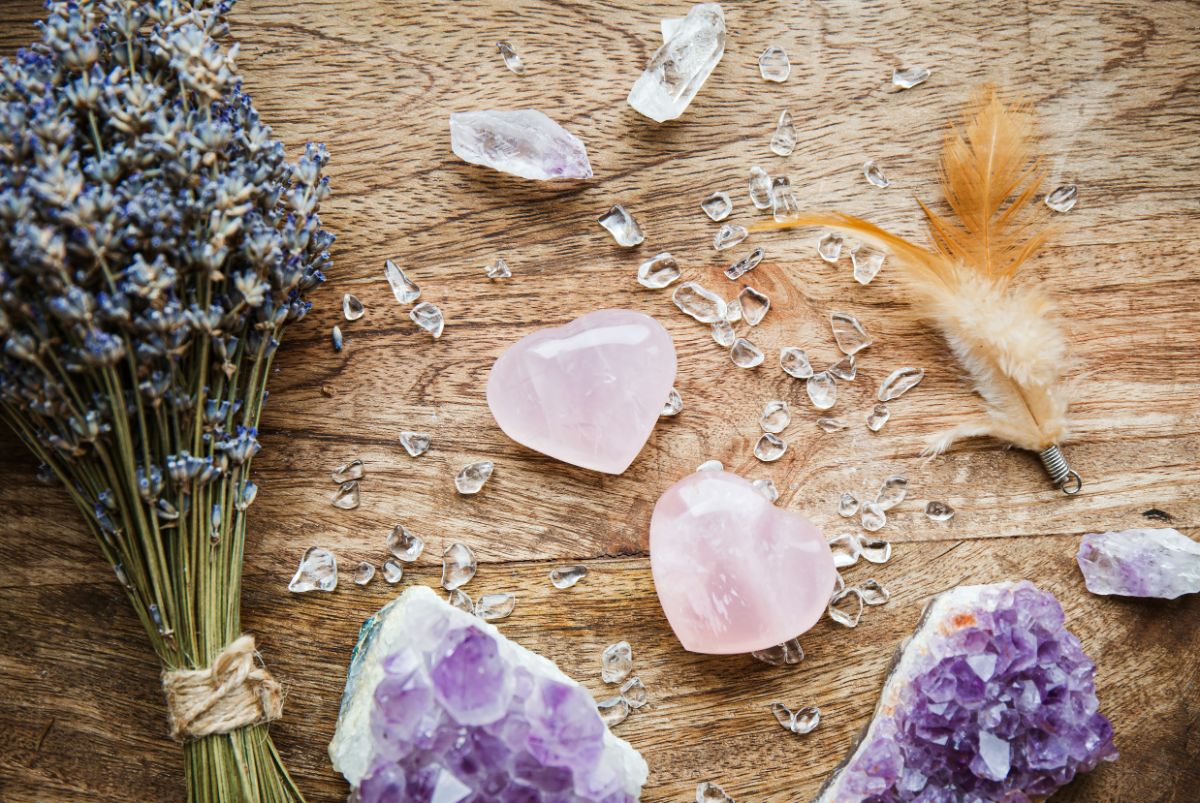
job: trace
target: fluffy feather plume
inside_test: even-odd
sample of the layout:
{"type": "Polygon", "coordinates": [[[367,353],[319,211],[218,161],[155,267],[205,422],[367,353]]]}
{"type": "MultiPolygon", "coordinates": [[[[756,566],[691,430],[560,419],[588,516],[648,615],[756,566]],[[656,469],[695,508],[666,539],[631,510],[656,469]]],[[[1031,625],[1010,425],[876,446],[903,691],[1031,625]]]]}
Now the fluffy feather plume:
{"type": "Polygon", "coordinates": [[[935,246],[930,251],[853,216],[837,213],[806,214],[782,223],[763,224],[759,229],[819,226],[833,229],[890,252],[908,288],[915,294],[918,311],[940,331],[987,404],[986,414],[938,436],[929,446],[930,453],[942,452],[958,439],[987,435],[1035,452],[1063,442],[1068,433],[1068,392],[1062,375],[1066,360],[1066,343],[1053,319],[1051,303],[1035,288],[1014,286],[1012,280],[1018,269],[1047,240],[1047,227],[1035,221],[1030,205],[1043,178],[1035,156],[1034,118],[1028,106],[1003,103],[991,87],[980,90],[972,99],[963,125],[951,127],[946,138],[941,159],[941,187],[954,216],[941,216],[921,203],[935,246]]]}

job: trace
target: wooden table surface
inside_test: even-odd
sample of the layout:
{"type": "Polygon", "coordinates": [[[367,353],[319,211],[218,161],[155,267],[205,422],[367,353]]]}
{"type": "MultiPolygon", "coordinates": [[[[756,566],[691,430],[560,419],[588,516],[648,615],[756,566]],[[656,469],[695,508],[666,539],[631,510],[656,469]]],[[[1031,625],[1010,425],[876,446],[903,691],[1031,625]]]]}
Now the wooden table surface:
{"type": "MultiPolygon", "coordinates": [[[[341,800],[348,790],[326,758],[350,649],[361,621],[397,593],[378,579],[363,590],[349,581],[358,560],[382,561],[388,529],[402,521],[430,545],[402,585],[438,583],[441,546],[457,539],[475,548],[482,565],[468,592],[516,591],[517,611],[499,627],[602,695],[600,649],[627,638],[651,702],[617,728],[650,762],[645,801],[690,800],[697,781],[717,780],[739,801],[809,800],[869,717],[894,647],[913,629],[924,599],[957,584],[1027,578],[1056,594],[1097,668],[1102,709],[1113,721],[1122,758],[1073,783],[1055,799],[1079,801],[1194,801],[1200,768],[1200,597],[1169,602],[1104,599],[1088,594],[1072,558],[1083,532],[1167,525],[1200,535],[1197,316],[1200,204],[1200,7],[1194,2],[727,2],[727,53],[682,120],[657,126],[631,110],[624,97],[659,42],[658,19],[683,13],[685,4],[566,0],[515,3],[360,0],[243,0],[231,15],[247,85],[262,115],[295,153],[306,139],[328,143],[334,194],[322,217],[338,235],[334,269],[282,349],[266,415],[246,561],[244,622],[288,692],[283,719],[272,728],[283,755],[311,800],[341,800]],[[843,208],[923,239],[914,195],[937,201],[935,165],[943,129],[975,85],[990,80],[1023,94],[1042,111],[1048,185],[1077,182],[1080,202],[1026,273],[1058,300],[1076,357],[1078,439],[1066,450],[1086,485],[1075,499],[1053,490],[1032,455],[973,441],[927,464],[918,455],[927,437],[981,409],[940,339],[919,324],[887,265],[869,287],[816,258],[812,235],[761,234],[734,252],[717,253],[699,200],[716,189],[731,192],[737,224],[761,220],[745,194],[750,165],[791,176],[806,206],[843,208]],[[894,596],[850,631],[825,619],[802,639],[809,658],[793,669],[682,651],[654,596],[647,553],[648,516],[659,493],[710,457],[751,478],[772,477],[787,508],[804,512],[831,535],[854,528],[835,513],[841,491],[870,494],[887,474],[906,473],[912,492],[882,533],[896,545],[890,564],[849,568],[850,583],[877,576],[894,596]],[[566,466],[514,445],[494,426],[482,392],[491,361],[516,338],[601,307],[631,307],[657,316],[676,340],[684,413],[659,425],[633,467],[617,478],[566,466]],[[801,384],[781,373],[774,359],[743,372],[668,297],[634,282],[637,263],[664,249],[676,254],[688,277],[733,295],[720,269],[753,244],[768,254],[749,282],[772,297],[772,310],[752,338],[770,355],[799,344],[821,365],[835,358],[828,313],[853,312],[876,339],[834,410],[852,423],[848,432],[821,433],[801,384]],[[451,154],[446,120],[452,110],[539,107],[587,142],[596,179],[562,186],[526,182],[462,163],[451,154]],[[445,335],[435,342],[412,325],[382,278],[385,258],[399,262],[447,316],[445,335]],[[285,587],[305,547],[333,548],[345,573],[336,593],[293,596],[285,587]],[[924,366],[925,381],[893,406],[892,421],[877,435],[862,426],[879,380],[900,364],[924,366]],[[763,402],[777,397],[794,403],[787,455],[768,466],[751,456],[763,402]],[[329,471],[355,457],[367,464],[360,509],[333,509],[329,471]],[[633,211],[647,234],[639,249],[619,249],[595,219],[618,201],[633,211]],[[765,706],[773,700],[821,707],[822,725],[804,738],[781,731],[765,706]],[[496,474],[478,497],[457,496],[451,479],[465,462],[494,459],[496,474]],[[757,55],[775,41],[793,57],[792,78],[780,86],[759,79],[757,55]],[[792,157],[773,156],[767,143],[781,109],[791,109],[801,136],[792,157]],[[932,66],[930,82],[910,92],[891,92],[890,70],[905,63],[932,66]],[[582,560],[592,572],[576,589],[557,592],[546,579],[549,567],[582,560]],[[402,428],[432,431],[433,450],[414,461],[398,445],[402,428]],[[504,70],[494,43],[510,39],[529,66],[524,78],[504,70]],[[872,189],[860,173],[864,158],[876,158],[893,182],[888,190],[872,189]],[[950,502],[957,517],[937,525],[922,515],[926,499],[950,502]],[[511,281],[486,281],[483,266],[502,254],[514,269],[511,281]],[[366,303],[361,321],[341,320],[343,292],[366,303]],[[346,332],[341,354],[328,345],[335,322],[346,332]]],[[[167,739],[156,665],[118,587],[61,491],[34,483],[34,462],[6,431],[0,441],[0,799],[181,800],[181,755],[167,739]]],[[[0,45],[6,54],[31,37],[40,2],[9,0],[0,6],[0,45]]]]}

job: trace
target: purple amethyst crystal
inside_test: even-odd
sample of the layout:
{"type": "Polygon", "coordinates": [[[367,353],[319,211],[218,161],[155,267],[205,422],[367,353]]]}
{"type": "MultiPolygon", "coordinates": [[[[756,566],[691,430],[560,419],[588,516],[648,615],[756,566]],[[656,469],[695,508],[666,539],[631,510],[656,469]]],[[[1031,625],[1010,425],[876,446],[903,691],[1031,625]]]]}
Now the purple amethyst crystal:
{"type": "Polygon", "coordinates": [[[1200,592],[1200,544],[1174,529],[1141,529],[1085,535],[1076,556],[1088,590],[1095,594],[1174,599],[1185,594],[1200,592]]]}
{"type": "Polygon", "coordinates": [[[549,661],[504,638],[495,627],[448,604],[429,589],[417,585],[365,623],[351,661],[336,732],[329,751],[335,767],[352,784],[361,803],[537,803],[541,801],[627,803],[637,800],[649,770],[640,755],[606,728],[589,693],[549,661]]]}
{"type": "Polygon", "coordinates": [[[1076,775],[1116,757],[1110,721],[1099,713],[1093,680],[1095,668],[1076,637],[1064,628],[1063,612],[1056,598],[1027,582],[960,587],[937,596],[928,605],[915,634],[904,643],[886,682],[875,715],[854,751],[823,787],[817,803],[890,803],[894,801],[997,801],[1020,803],[1046,798],[1076,775]]]}

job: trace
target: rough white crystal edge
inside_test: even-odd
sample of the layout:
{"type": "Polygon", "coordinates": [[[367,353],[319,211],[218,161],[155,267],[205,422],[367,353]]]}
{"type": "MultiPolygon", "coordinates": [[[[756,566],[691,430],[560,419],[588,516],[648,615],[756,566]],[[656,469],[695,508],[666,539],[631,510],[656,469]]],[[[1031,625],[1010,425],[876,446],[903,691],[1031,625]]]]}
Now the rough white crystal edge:
{"type": "MultiPolygon", "coordinates": [[[[355,649],[341,705],[335,733],[328,749],[334,769],[342,774],[353,787],[357,787],[369,770],[371,755],[370,716],[374,703],[374,690],[384,675],[382,665],[385,658],[404,646],[408,638],[406,620],[417,613],[422,605],[441,606],[455,624],[476,627],[497,640],[502,658],[510,666],[523,666],[536,676],[575,686],[582,685],[561,671],[552,661],[506,638],[495,626],[452,606],[427,586],[412,586],[374,615],[377,620],[370,634],[364,633],[355,649]]],[[[605,751],[619,758],[626,792],[637,797],[648,778],[648,765],[636,749],[606,728],[604,736],[605,751]]]]}
{"type": "MultiPolygon", "coordinates": [[[[644,116],[659,123],[680,118],[723,58],[725,48],[723,39],[719,52],[702,77],[697,81],[691,97],[678,109],[672,108],[674,100],[661,91],[649,69],[659,54],[681,30],[687,20],[687,16],[680,18],[668,18],[660,20],[660,28],[664,43],[654,54],[630,91],[627,100],[630,106],[644,116]]],[[[724,11],[719,3],[697,3],[689,11],[689,16],[698,9],[712,10],[720,20],[722,37],[726,34],[724,11]]]]}
{"type": "MultiPolygon", "coordinates": [[[[1154,585],[1157,590],[1167,594],[1148,594],[1143,598],[1175,599],[1186,594],[1200,593],[1200,543],[1173,528],[1137,528],[1124,531],[1111,531],[1099,534],[1099,542],[1093,542],[1094,547],[1101,550],[1105,557],[1119,564],[1141,554],[1153,553],[1157,572],[1154,585]]],[[[1105,572],[1099,567],[1090,570],[1084,569],[1081,559],[1082,545],[1076,559],[1089,592],[1099,595],[1129,596],[1122,585],[1111,583],[1111,572],[1105,572]]]]}

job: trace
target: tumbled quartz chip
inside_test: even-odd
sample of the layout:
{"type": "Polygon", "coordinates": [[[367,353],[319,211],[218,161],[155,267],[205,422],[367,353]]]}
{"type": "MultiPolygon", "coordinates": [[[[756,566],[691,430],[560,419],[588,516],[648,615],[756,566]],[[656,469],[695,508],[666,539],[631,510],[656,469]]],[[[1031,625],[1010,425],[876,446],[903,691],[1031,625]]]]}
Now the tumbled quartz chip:
{"type": "Polygon", "coordinates": [[[814,407],[819,410],[826,410],[831,408],[836,404],[837,396],[837,385],[833,377],[827,372],[823,372],[812,374],[806,381],[806,390],[810,400],[814,407]]]}
{"type": "Polygon", "coordinates": [[[891,554],[891,543],[881,538],[859,535],[858,538],[860,554],[866,561],[877,564],[883,564],[890,560],[891,554]]]}
{"type": "Polygon", "coordinates": [[[887,517],[884,509],[874,502],[866,502],[862,504],[860,511],[860,522],[862,527],[871,532],[877,531],[886,525],[887,517]]]}
{"type": "Polygon", "coordinates": [[[421,555],[425,546],[422,538],[412,533],[402,524],[396,524],[386,539],[386,546],[390,553],[398,559],[407,563],[415,562],[421,555]]]}
{"type": "Polygon", "coordinates": [[[866,425],[869,430],[873,432],[878,432],[887,423],[890,418],[890,410],[885,404],[880,403],[875,405],[870,413],[866,416],[866,425]]]}
{"type": "Polygon", "coordinates": [[[366,561],[361,561],[356,568],[353,579],[355,584],[362,586],[366,586],[373,578],[376,570],[373,564],[366,561]]]}
{"type": "Polygon", "coordinates": [[[777,45],[771,45],[762,52],[758,62],[760,74],[765,81],[784,83],[790,75],[791,69],[790,60],[785,50],[777,45]]]}
{"type": "Polygon", "coordinates": [[[681,271],[675,258],[668,252],[663,252],[643,262],[638,268],[637,279],[642,286],[652,289],[660,289],[668,286],[680,278],[681,271]]]}
{"type": "Polygon", "coordinates": [[[816,424],[821,430],[827,433],[833,433],[847,429],[848,425],[844,419],[825,416],[817,419],[816,424]]]}
{"type": "Polygon", "coordinates": [[[601,701],[596,704],[602,720],[605,726],[611,729],[625,721],[630,713],[630,705],[619,695],[601,701]]]}
{"type": "Polygon", "coordinates": [[[600,225],[608,231],[619,245],[625,247],[637,246],[644,241],[644,234],[632,215],[622,205],[613,205],[610,210],[598,219],[600,225]]]}
{"type": "Polygon", "coordinates": [[[362,318],[365,313],[365,307],[357,297],[350,293],[345,293],[343,297],[343,315],[347,321],[353,321],[362,318]]]}
{"type": "Polygon", "coordinates": [[[454,589],[449,592],[447,596],[447,603],[457,609],[469,614],[474,615],[475,609],[473,600],[466,592],[461,589],[454,589]]]}
{"type": "Polygon", "coordinates": [[[489,279],[504,279],[511,278],[512,274],[510,267],[502,257],[498,257],[495,261],[486,267],[486,277],[489,279]]]}
{"type": "Polygon", "coordinates": [[[890,182],[886,177],[883,171],[874,160],[867,160],[863,166],[863,173],[868,182],[874,186],[880,188],[885,188],[890,186],[890,182]]]}
{"type": "Polygon", "coordinates": [[[682,21],[664,27],[665,42],[652,56],[645,70],[635,83],[628,96],[628,103],[641,114],[660,123],[680,117],[723,56],[726,30],[723,11],[717,3],[694,4],[682,21]]]}
{"type": "Polygon", "coordinates": [[[839,499],[838,512],[841,517],[846,518],[851,518],[858,512],[859,506],[859,502],[855,496],[848,491],[842,493],[839,499]]]}
{"type": "Polygon", "coordinates": [[[1140,529],[1084,535],[1076,558],[1088,589],[1093,594],[1174,599],[1183,595],[1200,592],[1200,544],[1174,529],[1140,529]]]}
{"type": "Polygon", "coordinates": [[[420,297],[420,288],[391,260],[385,260],[385,276],[398,303],[406,305],[411,303],[420,297]]]}
{"type": "Polygon", "coordinates": [[[440,338],[444,329],[444,317],[440,309],[432,303],[426,301],[418,304],[409,312],[410,319],[434,338],[440,338]]]}
{"type": "Polygon", "coordinates": [[[364,465],[361,460],[356,459],[340,466],[331,473],[331,477],[334,482],[340,484],[351,481],[363,479],[364,473],[364,465]]]}
{"type": "Polygon", "coordinates": [[[732,210],[732,202],[728,193],[722,192],[714,192],[703,201],[701,203],[701,208],[710,219],[714,221],[721,221],[728,217],[732,210]]]}
{"type": "Polygon", "coordinates": [[[337,562],[333,552],[317,547],[310,547],[305,552],[297,570],[287,587],[289,591],[295,593],[304,593],[312,591],[332,592],[337,586],[337,562]]]}
{"type": "Polygon", "coordinates": [[[770,298],[754,288],[747,286],[742,289],[737,298],[742,312],[742,317],[749,326],[757,326],[764,318],[770,307],[770,298]]]}
{"type": "Polygon", "coordinates": [[[699,465],[696,470],[697,472],[708,471],[724,471],[724,466],[722,462],[718,460],[712,459],[704,462],[699,465]]]}
{"type": "Polygon", "coordinates": [[[712,333],[714,341],[720,345],[727,348],[732,347],[736,339],[736,333],[734,327],[728,320],[722,319],[712,324],[712,333]]]}
{"type": "Polygon", "coordinates": [[[729,323],[736,323],[741,321],[743,317],[740,300],[736,297],[728,302],[725,318],[729,323]]]}
{"type": "Polygon", "coordinates": [[[773,702],[768,706],[781,726],[785,729],[793,733],[802,735],[810,732],[816,728],[820,720],[820,712],[818,708],[810,706],[805,706],[793,712],[785,704],[778,702],[773,702]]]}
{"type": "Polygon", "coordinates": [[[804,658],[804,652],[798,640],[794,638],[788,641],[766,649],[753,652],[752,657],[764,663],[774,666],[787,666],[799,664],[804,658]]]}
{"type": "Polygon", "coordinates": [[[860,620],[864,605],[864,601],[861,593],[857,588],[849,587],[834,593],[829,602],[827,611],[832,620],[849,628],[855,628],[860,620]]]}
{"type": "Polygon", "coordinates": [[[780,352],[780,365],[783,371],[794,378],[806,379],[814,375],[813,369],[805,351],[795,347],[783,347],[780,352]]]}
{"type": "Polygon", "coordinates": [[[632,670],[632,649],[628,642],[621,641],[610,645],[603,650],[601,657],[601,678],[606,683],[619,683],[625,680],[630,674],[632,670]]]}
{"type": "Polygon", "coordinates": [[[888,402],[901,396],[913,388],[924,378],[924,368],[901,367],[892,372],[881,384],[877,393],[877,399],[881,402],[888,402]]]}
{"type": "Polygon", "coordinates": [[[769,144],[771,151],[780,156],[788,156],[794,151],[797,140],[793,118],[789,111],[785,110],[780,114],[776,127],[769,144]]]}
{"type": "Polygon", "coordinates": [[[525,67],[522,59],[510,43],[506,41],[497,41],[496,46],[506,67],[512,72],[518,75],[524,75],[525,71],[525,67]]]}
{"type": "Polygon", "coordinates": [[[482,594],[475,603],[474,614],[484,621],[494,621],[506,618],[513,612],[516,599],[515,594],[509,592],[482,594]]]}
{"type": "Polygon", "coordinates": [[[749,369],[759,366],[765,359],[764,353],[752,343],[744,338],[736,338],[730,350],[730,357],[733,364],[740,368],[749,369]]]}
{"type": "Polygon", "coordinates": [[[844,533],[828,540],[828,544],[833,556],[835,568],[845,568],[855,564],[861,555],[861,545],[857,536],[850,533],[844,533]]]}
{"type": "Polygon", "coordinates": [[[417,457],[427,452],[431,445],[432,440],[431,435],[427,433],[408,431],[402,431],[400,434],[400,441],[402,446],[410,457],[417,457]]]}
{"type": "Polygon", "coordinates": [[[773,178],[772,185],[772,212],[774,220],[781,223],[797,219],[800,215],[800,204],[787,176],[773,178]]]}
{"type": "Polygon", "coordinates": [[[750,199],[755,207],[760,210],[772,208],[773,202],[772,182],[769,174],[762,168],[758,166],[752,166],[750,170],[750,177],[748,186],[750,199]]]}
{"type": "Polygon", "coordinates": [[[908,479],[902,475],[891,475],[885,479],[873,502],[882,510],[889,510],[897,506],[906,498],[908,489],[908,479]]]}
{"type": "Polygon", "coordinates": [[[514,110],[486,110],[451,113],[450,118],[451,146],[454,153],[464,161],[530,180],[589,179],[593,175],[584,144],[541,111],[533,109],[514,110]]]}
{"type": "Polygon", "coordinates": [[[766,498],[773,503],[779,498],[779,492],[774,482],[769,479],[757,479],[752,481],[752,486],[762,494],[766,498]]]}
{"type": "Polygon", "coordinates": [[[1027,582],[957,587],[934,597],[919,620],[916,633],[903,641],[882,690],[873,719],[847,758],[819,792],[816,803],[861,803],[866,800],[1045,800],[1070,779],[1116,757],[1110,722],[1099,713],[1094,684],[1095,665],[1083,652],[1080,640],[1064,628],[1063,610],[1053,596],[1027,582]],[[947,738],[947,723],[952,723],[953,737],[947,738]]]}
{"type": "Polygon", "coordinates": [[[740,225],[727,223],[722,225],[714,236],[714,248],[717,250],[723,250],[734,247],[744,241],[748,237],[748,232],[746,228],[740,225]]]}
{"type": "Polygon", "coordinates": [[[893,70],[891,81],[894,86],[901,90],[905,90],[913,88],[925,82],[931,75],[931,71],[925,67],[916,66],[905,68],[897,68],[893,70]]]}
{"type": "Polygon", "coordinates": [[[660,414],[661,417],[672,417],[679,414],[683,407],[683,401],[677,389],[672,388],[660,414]]]}
{"type": "Polygon", "coordinates": [[[764,249],[760,248],[756,248],[747,256],[735,262],[725,269],[724,274],[730,280],[735,281],[745,274],[757,267],[761,262],[765,255],[764,249]]]}
{"type": "Polygon", "coordinates": [[[831,325],[833,334],[839,349],[846,355],[853,355],[866,348],[872,344],[872,340],[858,320],[853,316],[846,313],[836,312],[831,314],[831,325]]]}
{"type": "Polygon", "coordinates": [[[549,577],[553,586],[558,589],[563,590],[568,589],[574,586],[587,576],[589,571],[585,565],[579,564],[574,565],[557,567],[549,571],[549,577]]]}
{"type": "Polygon", "coordinates": [[[415,585],[364,623],[349,669],[336,730],[329,752],[334,766],[350,782],[352,798],[363,803],[427,800],[443,802],[475,800],[493,803],[538,800],[590,803],[637,800],[648,775],[647,765],[634,749],[608,731],[588,691],[546,659],[505,638],[496,627],[441,600],[427,587],[415,585]]]}
{"type": "Polygon", "coordinates": [[[760,425],[765,432],[779,434],[789,425],[791,420],[790,407],[787,401],[773,400],[765,404],[760,420],[760,425]]]}
{"type": "Polygon", "coordinates": [[[828,373],[837,379],[845,381],[851,381],[855,378],[857,369],[855,355],[846,355],[838,362],[826,369],[828,373]]]}
{"type": "Polygon", "coordinates": [[[472,550],[464,544],[456,542],[445,547],[442,558],[442,575],[441,584],[443,588],[449,591],[455,590],[466,584],[475,576],[477,569],[477,561],[472,550]]]}
{"type": "Polygon", "coordinates": [[[349,481],[341,484],[333,496],[331,502],[334,507],[344,510],[351,510],[357,508],[360,503],[360,494],[358,481],[349,481]]]}
{"type": "Polygon", "coordinates": [[[706,781],[698,784],[696,794],[696,803],[735,803],[733,799],[718,785],[710,781],[706,781]]]}
{"type": "Polygon", "coordinates": [[[840,235],[836,233],[831,232],[824,235],[818,242],[817,247],[818,255],[825,261],[831,263],[835,263],[839,260],[844,242],[844,238],[840,235]]]}
{"type": "Polygon", "coordinates": [[[925,514],[931,521],[938,522],[944,522],[950,520],[955,515],[955,511],[951,506],[946,503],[938,501],[929,501],[925,507],[925,514]]]}
{"type": "Polygon", "coordinates": [[[493,473],[494,465],[492,461],[477,461],[464,466],[457,475],[455,479],[455,485],[458,492],[464,495],[472,495],[480,492],[493,473]]]}
{"type": "Polygon", "coordinates": [[[1070,211],[1077,204],[1078,194],[1077,186],[1073,184],[1058,186],[1057,188],[1045,196],[1044,201],[1047,207],[1056,212],[1063,213],[1070,211]]]}
{"type": "Polygon", "coordinates": [[[687,282],[676,288],[672,296],[672,300],[680,310],[702,323],[714,323],[726,319],[727,307],[724,299],[695,282],[687,282]]]}
{"type": "Polygon", "coordinates": [[[753,451],[755,457],[761,461],[766,462],[773,462],[781,458],[786,451],[788,445],[783,440],[776,435],[771,433],[764,433],[760,438],[756,444],[753,451]]]}
{"type": "Polygon", "coordinates": [[[868,579],[857,587],[863,600],[866,605],[876,606],[886,604],[890,599],[890,592],[875,579],[868,579]]]}
{"type": "Polygon", "coordinates": [[[851,251],[852,271],[853,278],[861,284],[865,285],[870,283],[879,273],[885,258],[884,252],[865,245],[861,245],[851,251]]]}
{"type": "Polygon", "coordinates": [[[401,563],[392,557],[383,562],[381,569],[381,573],[385,582],[390,585],[400,582],[403,577],[403,567],[401,563]]]}
{"type": "Polygon", "coordinates": [[[644,706],[647,702],[647,691],[642,681],[637,677],[632,677],[625,681],[620,688],[620,695],[625,701],[631,709],[638,709],[644,706]]]}

